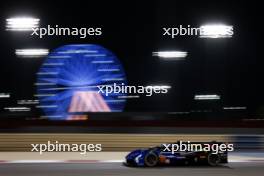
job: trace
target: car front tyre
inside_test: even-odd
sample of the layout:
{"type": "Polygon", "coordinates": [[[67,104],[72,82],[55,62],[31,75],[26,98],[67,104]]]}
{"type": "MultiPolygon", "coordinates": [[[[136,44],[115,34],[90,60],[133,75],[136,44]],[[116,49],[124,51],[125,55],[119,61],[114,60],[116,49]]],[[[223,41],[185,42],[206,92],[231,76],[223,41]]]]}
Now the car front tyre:
{"type": "Polygon", "coordinates": [[[146,155],[144,159],[145,165],[149,167],[153,167],[157,165],[159,160],[157,155],[155,153],[151,152],[150,152],[147,154],[146,155]]]}

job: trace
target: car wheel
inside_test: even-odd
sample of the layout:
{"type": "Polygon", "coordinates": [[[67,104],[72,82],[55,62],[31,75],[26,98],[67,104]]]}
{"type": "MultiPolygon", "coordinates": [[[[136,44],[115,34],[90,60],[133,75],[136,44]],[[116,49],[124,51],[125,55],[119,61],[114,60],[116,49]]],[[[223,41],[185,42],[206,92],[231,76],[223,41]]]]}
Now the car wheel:
{"type": "Polygon", "coordinates": [[[147,154],[146,155],[144,159],[145,163],[146,166],[151,167],[156,166],[158,163],[158,156],[154,153],[151,152],[147,154]]]}
{"type": "Polygon", "coordinates": [[[220,159],[219,155],[210,153],[210,155],[209,153],[207,160],[208,158],[208,164],[211,166],[216,166],[220,163],[220,159]]]}

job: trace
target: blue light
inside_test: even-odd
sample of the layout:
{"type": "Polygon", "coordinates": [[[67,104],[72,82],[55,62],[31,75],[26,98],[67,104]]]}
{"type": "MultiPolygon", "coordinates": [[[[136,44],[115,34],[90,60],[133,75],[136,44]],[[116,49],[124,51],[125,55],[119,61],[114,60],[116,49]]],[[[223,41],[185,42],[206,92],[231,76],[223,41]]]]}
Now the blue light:
{"type": "MultiPolygon", "coordinates": [[[[121,63],[113,53],[106,49],[98,45],[88,44],[77,44],[75,45],[65,45],[56,49],[48,55],[37,74],[37,95],[39,95],[40,105],[48,118],[56,120],[64,120],[68,119],[70,113],[69,110],[74,95],[79,92],[89,92],[84,101],[90,101],[86,98],[91,97],[94,93],[98,94],[98,85],[110,85],[114,83],[127,85],[125,73],[121,63]]],[[[101,93],[99,97],[93,97],[96,101],[100,101],[100,97],[103,99],[99,103],[106,103],[111,112],[118,112],[123,111],[125,104],[125,100],[118,100],[118,96],[126,95],[121,93],[119,94],[111,94],[107,96],[101,93]]],[[[98,105],[92,105],[97,107],[98,112],[104,112],[105,109],[98,109],[98,105]]]]}

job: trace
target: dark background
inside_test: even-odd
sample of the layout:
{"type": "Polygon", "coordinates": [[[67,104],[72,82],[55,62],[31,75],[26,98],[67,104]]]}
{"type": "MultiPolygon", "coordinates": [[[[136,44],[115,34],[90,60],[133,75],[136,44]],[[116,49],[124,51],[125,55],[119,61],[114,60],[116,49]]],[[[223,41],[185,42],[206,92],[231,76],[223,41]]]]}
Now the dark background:
{"type": "MultiPolygon", "coordinates": [[[[161,94],[150,97],[142,96],[138,99],[128,100],[125,110],[127,112],[165,112],[207,110],[219,113],[223,106],[246,106],[247,110],[240,112],[233,112],[240,114],[242,118],[260,118],[264,112],[262,77],[264,70],[260,51],[261,23],[262,23],[260,5],[255,1],[168,1],[164,0],[154,1],[85,1],[81,0],[69,1],[30,1],[0,1],[0,12],[1,28],[0,35],[1,56],[0,73],[0,92],[11,92],[11,99],[0,99],[1,117],[9,116],[1,110],[7,106],[16,106],[16,101],[20,99],[34,99],[36,74],[44,59],[38,58],[29,59],[16,57],[14,51],[19,48],[47,48],[51,50],[62,45],[74,43],[90,43],[99,44],[114,52],[124,65],[129,85],[167,84],[172,87],[167,95],[161,94]],[[41,27],[57,24],[61,27],[102,27],[103,36],[92,36],[82,39],[76,36],[46,36],[41,39],[28,33],[11,32],[5,31],[5,18],[24,15],[40,18],[41,27]],[[162,27],[178,27],[179,25],[197,27],[211,22],[219,22],[234,26],[234,36],[229,39],[202,39],[195,36],[179,36],[173,39],[163,35],[162,27]],[[188,51],[188,55],[185,61],[164,61],[152,56],[152,51],[167,50],[174,50],[172,49],[188,51]],[[208,103],[198,103],[193,100],[195,94],[211,94],[220,94],[222,100],[208,103]]],[[[39,116],[39,111],[34,111],[26,116],[39,116]]],[[[227,112],[223,117],[230,117],[227,112]]]]}

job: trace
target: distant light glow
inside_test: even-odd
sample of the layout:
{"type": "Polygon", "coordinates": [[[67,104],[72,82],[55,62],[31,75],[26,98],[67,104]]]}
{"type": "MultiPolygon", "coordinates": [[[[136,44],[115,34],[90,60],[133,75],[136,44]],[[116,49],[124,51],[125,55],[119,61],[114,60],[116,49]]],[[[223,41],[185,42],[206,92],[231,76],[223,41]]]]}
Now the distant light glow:
{"type": "Polygon", "coordinates": [[[168,112],[168,114],[189,114],[191,112],[186,112],[182,111],[184,112],[168,112]]]}
{"type": "Polygon", "coordinates": [[[29,58],[40,57],[48,55],[49,51],[48,49],[16,49],[15,54],[19,57],[25,57],[29,58]]]}
{"type": "Polygon", "coordinates": [[[36,94],[33,96],[38,97],[51,97],[56,95],[54,94],[36,94]]]}
{"type": "Polygon", "coordinates": [[[122,81],[126,79],[124,78],[106,78],[102,79],[102,81],[122,81]]]}
{"type": "Polygon", "coordinates": [[[0,93],[0,98],[10,98],[10,94],[8,93],[0,93]]]}
{"type": "Polygon", "coordinates": [[[56,83],[48,83],[45,82],[41,83],[35,83],[33,84],[37,86],[40,85],[56,85],[56,83]]]}
{"type": "Polygon", "coordinates": [[[59,73],[57,72],[39,72],[35,74],[42,75],[57,75],[59,73]]]}
{"type": "Polygon", "coordinates": [[[34,28],[35,28],[39,27],[39,23],[40,19],[36,18],[28,17],[17,17],[13,18],[10,18],[6,19],[6,30],[11,31],[31,31],[33,27],[34,28]]]}
{"type": "Polygon", "coordinates": [[[224,110],[243,110],[247,109],[247,107],[223,107],[224,110]]]}
{"type": "Polygon", "coordinates": [[[189,112],[194,113],[201,113],[212,112],[212,110],[192,110],[189,112]]]}
{"type": "Polygon", "coordinates": [[[125,99],[136,98],[140,98],[140,96],[138,95],[133,95],[129,96],[118,96],[119,99],[125,99]]]}
{"type": "Polygon", "coordinates": [[[18,99],[17,104],[21,105],[24,104],[28,105],[29,104],[37,104],[40,102],[37,100],[19,100],[18,99]]]}
{"type": "Polygon", "coordinates": [[[159,57],[164,60],[176,60],[185,58],[187,56],[187,52],[181,51],[157,51],[159,52],[154,52],[153,51],[152,56],[156,56],[159,57]]]}
{"type": "Polygon", "coordinates": [[[59,106],[55,105],[48,105],[44,106],[36,106],[36,108],[57,108],[59,106]]]}
{"type": "Polygon", "coordinates": [[[32,108],[24,107],[6,107],[3,109],[8,110],[11,112],[19,112],[30,111],[31,109],[32,108]]]}
{"type": "Polygon", "coordinates": [[[150,89],[148,88],[155,89],[170,89],[171,87],[172,86],[164,85],[150,85],[145,87],[147,88],[150,89]]]}
{"type": "Polygon", "coordinates": [[[211,25],[206,25],[200,26],[200,37],[203,38],[228,38],[232,37],[233,33],[233,26],[231,26],[220,24],[213,24],[211,25]]]}
{"type": "Polygon", "coordinates": [[[219,100],[220,98],[220,96],[218,95],[211,94],[213,95],[195,95],[194,99],[197,100],[219,100]]]}
{"type": "Polygon", "coordinates": [[[105,64],[114,63],[114,61],[112,60],[105,60],[107,61],[101,60],[95,60],[97,61],[93,61],[90,63],[97,64],[105,64]]]}
{"type": "Polygon", "coordinates": [[[74,120],[78,121],[83,120],[88,120],[88,115],[68,115],[67,120],[72,121],[76,121],[74,120]]]}
{"type": "Polygon", "coordinates": [[[42,65],[49,66],[63,66],[65,64],[63,63],[45,63],[42,65]]]}
{"type": "Polygon", "coordinates": [[[120,71],[120,69],[114,69],[116,68],[112,69],[106,68],[108,69],[97,69],[97,71],[104,72],[115,72],[113,71],[117,72],[115,71],[120,71]]]}
{"type": "MultiPolygon", "coordinates": [[[[80,53],[78,54],[83,53],[98,53],[98,51],[97,50],[93,50],[79,49],[75,49],[77,50],[73,49],[73,50],[70,49],[66,51],[58,51],[57,54],[73,54],[80,53]]],[[[84,45],[76,45],[80,47],[86,46],[84,45]]],[[[91,55],[87,55],[87,57],[91,57],[91,55]]]]}
{"type": "Polygon", "coordinates": [[[62,118],[64,116],[58,115],[55,115],[51,116],[41,116],[39,117],[43,119],[56,118],[62,118]]]}

